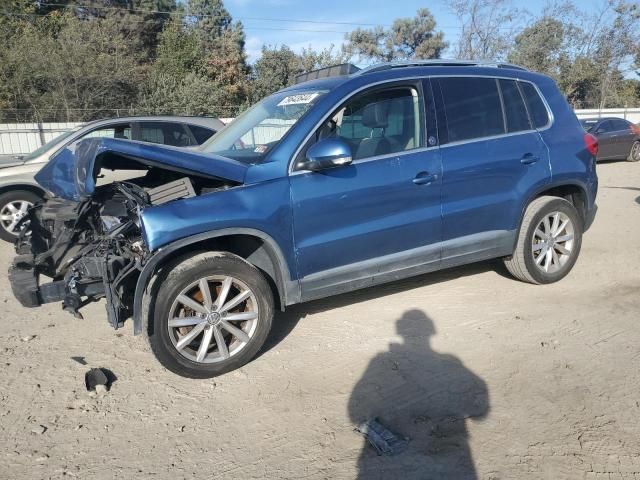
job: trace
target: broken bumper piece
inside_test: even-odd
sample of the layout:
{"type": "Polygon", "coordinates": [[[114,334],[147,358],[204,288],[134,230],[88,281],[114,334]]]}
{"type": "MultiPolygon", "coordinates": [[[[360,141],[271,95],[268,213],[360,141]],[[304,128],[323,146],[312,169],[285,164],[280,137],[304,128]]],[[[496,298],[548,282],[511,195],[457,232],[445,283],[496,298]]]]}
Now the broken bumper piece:
{"type": "Polygon", "coordinates": [[[32,308],[48,303],[63,301],[64,308],[75,313],[79,307],[83,305],[82,297],[97,297],[104,296],[104,286],[102,282],[75,282],[74,291],[69,290],[66,280],[59,280],[39,285],[37,272],[34,263],[34,256],[30,254],[17,255],[9,269],[9,280],[14,295],[24,307],[32,308]]]}

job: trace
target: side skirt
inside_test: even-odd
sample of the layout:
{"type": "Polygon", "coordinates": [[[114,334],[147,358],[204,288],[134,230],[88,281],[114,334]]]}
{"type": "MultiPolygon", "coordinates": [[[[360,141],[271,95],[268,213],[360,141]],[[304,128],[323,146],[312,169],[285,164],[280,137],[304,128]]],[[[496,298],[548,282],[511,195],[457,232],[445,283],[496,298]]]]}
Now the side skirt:
{"type": "Polygon", "coordinates": [[[309,301],[418,275],[465,264],[511,255],[515,244],[517,230],[484,232],[385,256],[338,267],[308,275],[301,280],[301,301],[309,301]]]}

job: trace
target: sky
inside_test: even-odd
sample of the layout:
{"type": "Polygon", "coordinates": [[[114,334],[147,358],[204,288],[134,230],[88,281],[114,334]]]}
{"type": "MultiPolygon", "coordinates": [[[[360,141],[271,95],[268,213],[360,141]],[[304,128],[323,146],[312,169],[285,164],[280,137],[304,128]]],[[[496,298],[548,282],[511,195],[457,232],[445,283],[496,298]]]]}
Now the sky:
{"type": "MultiPolygon", "coordinates": [[[[345,33],[359,27],[370,28],[375,25],[389,26],[395,18],[415,16],[417,9],[425,7],[430,9],[437,23],[437,28],[444,31],[446,40],[454,44],[460,30],[457,19],[450,11],[446,1],[442,0],[429,2],[414,0],[323,0],[319,1],[299,0],[225,0],[225,6],[235,20],[242,20],[246,35],[246,49],[251,64],[260,56],[262,45],[287,45],[297,52],[310,45],[318,51],[333,44],[339,48],[343,41],[345,33]]],[[[538,0],[513,0],[515,8],[525,9],[534,14],[540,13],[547,2],[538,0]]],[[[578,4],[584,9],[595,8],[606,0],[579,0],[578,4]]],[[[454,55],[445,53],[444,57],[451,57],[454,55]]]]}

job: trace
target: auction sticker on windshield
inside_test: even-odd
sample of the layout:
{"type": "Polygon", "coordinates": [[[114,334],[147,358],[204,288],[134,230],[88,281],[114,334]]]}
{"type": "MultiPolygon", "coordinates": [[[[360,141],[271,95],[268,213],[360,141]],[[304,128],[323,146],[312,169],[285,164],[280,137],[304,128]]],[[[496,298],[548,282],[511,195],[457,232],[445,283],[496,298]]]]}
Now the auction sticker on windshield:
{"type": "Polygon", "coordinates": [[[311,103],[314,99],[320,95],[320,92],[314,92],[310,93],[299,94],[287,96],[280,101],[276,106],[283,106],[301,104],[306,104],[311,103]]]}

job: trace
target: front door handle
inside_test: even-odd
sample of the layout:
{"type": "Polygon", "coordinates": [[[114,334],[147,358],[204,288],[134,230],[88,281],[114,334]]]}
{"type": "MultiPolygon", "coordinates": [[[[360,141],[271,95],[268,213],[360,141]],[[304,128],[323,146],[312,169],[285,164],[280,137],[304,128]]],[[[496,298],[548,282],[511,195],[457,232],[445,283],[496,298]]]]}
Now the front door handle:
{"type": "Polygon", "coordinates": [[[532,164],[538,161],[539,157],[534,155],[530,153],[526,153],[519,161],[523,164],[532,164]]]}
{"type": "Polygon", "coordinates": [[[432,183],[433,181],[437,180],[437,175],[433,174],[429,174],[428,172],[424,171],[418,173],[413,180],[413,183],[417,185],[426,185],[432,183]]]}

